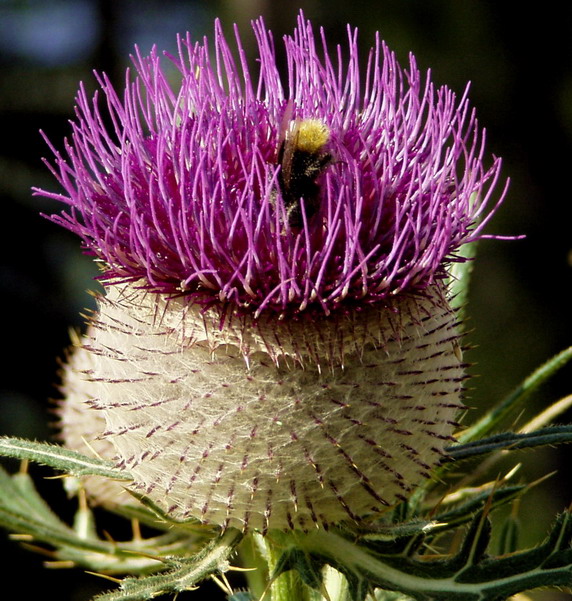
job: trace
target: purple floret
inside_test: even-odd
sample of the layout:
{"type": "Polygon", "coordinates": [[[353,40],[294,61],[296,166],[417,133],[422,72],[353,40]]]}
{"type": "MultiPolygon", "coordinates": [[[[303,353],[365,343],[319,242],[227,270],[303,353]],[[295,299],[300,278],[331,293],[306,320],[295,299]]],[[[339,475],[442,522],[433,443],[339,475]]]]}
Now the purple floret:
{"type": "Polygon", "coordinates": [[[483,228],[504,196],[505,187],[495,194],[500,175],[500,160],[495,158],[485,167],[484,135],[464,94],[459,100],[448,87],[435,88],[428,76],[422,77],[412,56],[405,71],[385,44],[377,39],[363,74],[358,65],[357,31],[348,28],[348,49],[328,50],[323,31],[315,38],[311,24],[300,15],[293,37],[284,38],[289,72],[285,86],[281,83],[272,37],[260,19],[254,25],[260,59],[258,76],[250,72],[237,34],[237,61],[217,22],[212,56],[207,42],[193,43],[188,35],[179,39],[179,54],[168,57],[179,73],[179,83],[172,85],[155,49],[148,57],[134,56],[137,77],[132,81],[129,74],[121,97],[104,74],[97,77],[102,90],[90,100],[81,86],[71,138],[65,145],[66,158],[50,144],[56,158],[50,168],[64,189],[62,194],[36,190],[38,194],[65,202],[70,209],[50,219],[80,235],[88,253],[101,260],[103,283],[126,281],[168,295],[188,295],[201,304],[226,303],[257,314],[272,312],[291,315],[307,310],[328,313],[356,303],[381,302],[400,293],[421,293],[446,274],[447,263],[458,260],[459,247],[483,237],[483,228]],[[302,214],[301,223],[291,223],[279,183],[280,145],[289,122],[317,118],[331,130],[325,151],[333,158],[316,180],[320,197],[317,210],[302,214]]]}

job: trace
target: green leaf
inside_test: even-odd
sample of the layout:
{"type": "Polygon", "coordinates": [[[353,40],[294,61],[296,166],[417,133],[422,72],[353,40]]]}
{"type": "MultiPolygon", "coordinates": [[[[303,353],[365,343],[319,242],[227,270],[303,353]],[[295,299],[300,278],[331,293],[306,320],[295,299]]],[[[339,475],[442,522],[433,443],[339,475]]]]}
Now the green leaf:
{"type": "Polygon", "coordinates": [[[520,496],[529,488],[525,485],[513,485],[493,488],[486,488],[477,492],[473,490],[470,498],[432,516],[432,520],[410,520],[406,522],[397,524],[370,524],[365,528],[348,528],[347,533],[351,533],[360,544],[379,554],[386,555],[398,555],[409,556],[423,544],[444,533],[472,521],[477,513],[482,512],[486,506],[489,511],[512,501],[520,496]]]}
{"type": "Polygon", "coordinates": [[[544,428],[536,431],[525,433],[517,433],[509,432],[501,433],[475,441],[453,446],[447,449],[448,454],[455,460],[470,459],[484,455],[493,452],[503,450],[516,450],[541,446],[568,443],[572,443],[572,425],[561,425],[544,428]]]}
{"type": "Polygon", "coordinates": [[[0,512],[2,512],[7,516],[11,515],[28,517],[31,519],[48,526],[59,528],[63,525],[59,518],[37,492],[29,474],[22,472],[11,476],[0,467],[0,512]]]}
{"type": "Polygon", "coordinates": [[[503,522],[500,530],[498,546],[498,551],[499,555],[504,555],[518,551],[518,541],[521,528],[520,522],[515,515],[511,514],[503,522]]]}
{"type": "Polygon", "coordinates": [[[513,485],[496,488],[492,490],[488,488],[474,494],[466,501],[436,515],[435,518],[436,526],[428,532],[431,534],[440,533],[471,521],[477,513],[482,511],[487,505],[491,510],[512,501],[524,493],[529,487],[525,485],[513,485]]]}
{"type": "Polygon", "coordinates": [[[11,477],[0,467],[0,525],[11,531],[28,538],[29,542],[46,544],[53,548],[53,560],[71,560],[77,565],[93,570],[114,573],[128,573],[137,574],[164,569],[162,554],[174,556],[189,552],[196,544],[197,537],[183,531],[174,529],[157,537],[123,542],[114,542],[99,539],[96,534],[96,528],[89,523],[93,516],[87,508],[81,505],[75,517],[73,529],[65,523],[51,510],[37,491],[29,475],[21,472],[11,477]]]}
{"type": "Polygon", "coordinates": [[[256,601],[256,600],[252,593],[248,591],[238,591],[228,596],[228,601],[256,601]]]}
{"type": "Polygon", "coordinates": [[[322,586],[322,569],[326,562],[320,562],[316,557],[312,558],[302,550],[295,547],[291,547],[284,552],[278,561],[271,579],[274,580],[284,573],[290,570],[296,570],[305,584],[314,589],[319,591],[322,586]]]}
{"type": "Polygon", "coordinates": [[[228,559],[235,550],[243,536],[241,532],[235,529],[227,529],[221,536],[214,540],[194,556],[189,558],[165,559],[168,570],[159,574],[134,578],[126,578],[121,581],[119,590],[109,592],[97,597],[97,601],[146,601],[162,594],[174,594],[193,589],[201,581],[213,574],[224,572],[228,569],[228,559]]]}
{"type": "Polygon", "coordinates": [[[128,481],[132,479],[129,474],[114,467],[111,462],[96,458],[86,456],[78,452],[57,445],[9,437],[0,437],[0,455],[24,460],[28,460],[45,465],[78,477],[90,475],[96,475],[114,479],[128,481]]]}
{"type": "Polygon", "coordinates": [[[118,507],[115,511],[128,517],[133,517],[137,518],[141,517],[144,523],[151,523],[151,525],[158,520],[163,524],[162,528],[171,528],[174,526],[182,528],[200,528],[204,527],[198,519],[194,518],[189,518],[183,521],[174,519],[166,512],[150,499],[144,495],[134,491],[128,490],[131,496],[140,504],[140,508],[138,512],[127,507],[118,507]]]}
{"type": "Polygon", "coordinates": [[[483,437],[497,427],[510,413],[523,404],[525,400],[560,369],[566,365],[572,358],[572,345],[556,355],[536,370],[520,384],[517,388],[479,420],[459,435],[459,443],[466,443],[483,437]]]}
{"type": "Polygon", "coordinates": [[[488,554],[490,527],[486,509],[475,516],[458,553],[447,555],[432,556],[429,552],[417,557],[386,555],[376,553],[360,544],[346,538],[339,532],[327,531],[317,531],[297,540],[299,548],[306,552],[306,557],[317,559],[317,568],[325,561],[346,576],[356,600],[362,599],[364,591],[373,586],[380,589],[402,594],[420,601],[502,601],[518,593],[540,587],[572,586],[572,515],[567,512],[559,516],[546,541],[538,547],[503,556],[493,557],[488,554]]]}

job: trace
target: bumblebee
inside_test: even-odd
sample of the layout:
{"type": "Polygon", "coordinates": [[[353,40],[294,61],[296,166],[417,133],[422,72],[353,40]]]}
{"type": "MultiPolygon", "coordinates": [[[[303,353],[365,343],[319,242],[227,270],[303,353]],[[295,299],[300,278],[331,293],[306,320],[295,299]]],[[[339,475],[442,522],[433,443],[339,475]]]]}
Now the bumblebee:
{"type": "Polygon", "coordinates": [[[332,160],[332,155],[324,149],[330,138],[330,130],[323,122],[317,119],[292,120],[280,144],[278,154],[278,161],[281,167],[278,176],[278,182],[284,204],[287,212],[289,224],[293,227],[302,227],[303,221],[301,199],[303,199],[306,219],[308,219],[318,211],[320,188],[317,179],[332,160]]]}

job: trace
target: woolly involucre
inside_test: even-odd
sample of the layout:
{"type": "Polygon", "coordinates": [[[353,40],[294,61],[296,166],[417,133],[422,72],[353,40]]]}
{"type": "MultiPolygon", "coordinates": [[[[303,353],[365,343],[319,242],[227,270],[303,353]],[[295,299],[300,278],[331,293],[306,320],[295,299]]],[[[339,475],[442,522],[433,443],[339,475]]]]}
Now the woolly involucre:
{"type": "MultiPolygon", "coordinates": [[[[64,391],[67,397],[61,412],[65,444],[86,450],[86,443],[101,455],[113,459],[133,476],[132,491],[145,495],[176,520],[198,519],[206,523],[249,530],[308,528],[373,515],[406,498],[443,457],[456,423],[464,374],[458,343],[456,318],[438,285],[421,297],[404,296],[330,318],[281,322],[226,314],[136,288],[131,284],[109,286],[84,340],[66,368],[64,391]]],[[[132,495],[101,488],[92,479],[87,491],[104,503],[127,502],[132,495]]]]}

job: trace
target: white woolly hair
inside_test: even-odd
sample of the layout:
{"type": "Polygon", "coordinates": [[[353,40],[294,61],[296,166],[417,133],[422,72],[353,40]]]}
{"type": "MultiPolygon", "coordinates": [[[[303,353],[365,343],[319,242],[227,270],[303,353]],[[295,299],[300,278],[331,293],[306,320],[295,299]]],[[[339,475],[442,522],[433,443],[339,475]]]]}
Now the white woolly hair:
{"type": "MultiPolygon", "coordinates": [[[[438,286],[422,297],[398,297],[386,305],[373,305],[342,317],[294,322],[234,316],[140,290],[134,284],[109,286],[82,344],[67,367],[63,388],[67,398],[61,410],[64,439],[69,446],[85,450],[98,442],[97,452],[114,460],[134,477],[131,489],[148,497],[175,520],[192,520],[245,530],[304,529],[372,516],[407,498],[443,458],[457,424],[465,373],[458,342],[457,319],[438,286]]],[[[105,504],[129,501],[130,495],[115,496],[93,479],[85,484],[90,494],[105,504]]]]}

